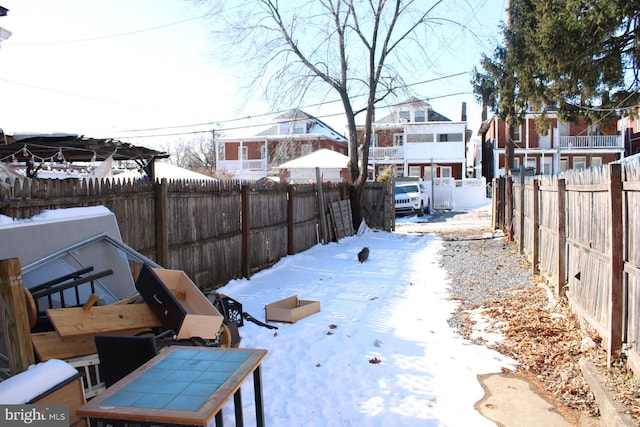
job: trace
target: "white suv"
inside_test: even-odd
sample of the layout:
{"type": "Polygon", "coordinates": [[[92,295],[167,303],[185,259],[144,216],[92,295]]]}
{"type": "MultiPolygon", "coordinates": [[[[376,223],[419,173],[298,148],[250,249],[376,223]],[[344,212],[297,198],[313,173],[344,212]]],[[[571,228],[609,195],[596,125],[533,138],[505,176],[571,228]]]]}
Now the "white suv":
{"type": "Polygon", "coordinates": [[[395,206],[396,214],[415,214],[419,216],[430,213],[431,204],[429,195],[424,181],[399,181],[395,183],[395,206]]]}

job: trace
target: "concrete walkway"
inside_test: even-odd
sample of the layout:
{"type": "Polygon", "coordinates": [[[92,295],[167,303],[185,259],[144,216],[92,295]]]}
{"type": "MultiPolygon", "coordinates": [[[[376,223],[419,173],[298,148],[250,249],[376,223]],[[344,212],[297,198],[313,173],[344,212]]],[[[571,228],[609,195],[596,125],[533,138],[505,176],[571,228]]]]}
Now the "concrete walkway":
{"type": "MultiPolygon", "coordinates": [[[[475,406],[480,413],[501,427],[562,427],[566,426],[589,427],[596,427],[614,425],[627,426],[625,422],[620,422],[613,413],[611,417],[605,413],[599,418],[580,415],[570,410],[562,410],[553,402],[540,393],[532,382],[515,374],[498,373],[480,376],[479,380],[486,394],[475,406]]],[[[399,218],[396,223],[396,230],[401,232],[446,234],[452,232],[476,232],[480,235],[491,232],[491,210],[486,208],[476,210],[462,211],[442,211],[420,218],[399,218]]],[[[598,406],[605,407],[605,403],[598,400],[598,406]]],[[[605,396],[600,399],[607,399],[611,396],[605,396]]]]}

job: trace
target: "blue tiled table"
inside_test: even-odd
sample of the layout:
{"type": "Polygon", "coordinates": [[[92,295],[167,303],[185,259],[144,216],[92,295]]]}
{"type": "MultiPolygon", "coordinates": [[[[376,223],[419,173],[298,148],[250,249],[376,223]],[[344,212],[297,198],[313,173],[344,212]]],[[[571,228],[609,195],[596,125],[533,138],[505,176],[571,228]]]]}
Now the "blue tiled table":
{"type": "Polygon", "coordinates": [[[93,421],[91,426],[179,426],[184,425],[206,426],[215,416],[216,426],[222,426],[222,408],[233,394],[234,398],[236,425],[243,426],[242,405],[240,386],[253,373],[256,420],[257,426],[264,426],[260,364],[267,354],[267,350],[177,346],[173,345],[78,409],[77,415],[88,417],[93,421]]]}

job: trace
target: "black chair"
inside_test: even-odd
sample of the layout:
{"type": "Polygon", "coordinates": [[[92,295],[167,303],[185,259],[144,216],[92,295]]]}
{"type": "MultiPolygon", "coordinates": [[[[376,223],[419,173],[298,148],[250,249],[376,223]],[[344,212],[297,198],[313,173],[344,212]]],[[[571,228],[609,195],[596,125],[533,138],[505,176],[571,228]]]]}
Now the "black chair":
{"type": "Polygon", "coordinates": [[[155,337],[151,335],[147,336],[96,335],[94,338],[97,352],[100,362],[100,372],[106,387],[109,387],[133,371],[158,354],[155,337]]]}

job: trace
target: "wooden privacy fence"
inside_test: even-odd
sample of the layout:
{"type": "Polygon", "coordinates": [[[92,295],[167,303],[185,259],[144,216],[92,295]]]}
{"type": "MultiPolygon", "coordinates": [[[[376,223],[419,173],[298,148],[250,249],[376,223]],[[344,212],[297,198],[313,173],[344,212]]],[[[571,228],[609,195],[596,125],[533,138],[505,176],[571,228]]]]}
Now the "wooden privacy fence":
{"type": "MultiPolygon", "coordinates": [[[[19,219],[31,217],[47,209],[54,209],[103,205],[114,212],[123,241],[139,252],[167,268],[183,270],[204,290],[214,289],[234,278],[250,277],[252,273],[270,266],[286,255],[301,252],[320,242],[336,240],[335,228],[329,220],[325,229],[319,225],[329,216],[331,203],[348,201],[349,190],[346,184],[323,184],[320,189],[314,184],[292,185],[267,182],[164,180],[155,183],[146,181],[122,182],[111,180],[32,180],[0,185],[0,214],[19,219]],[[319,194],[324,202],[321,210],[319,194]]],[[[361,209],[363,216],[370,227],[391,230],[394,225],[394,206],[393,189],[390,184],[372,183],[365,188],[361,209]]]]}
{"type": "Polygon", "coordinates": [[[587,170],[571,171],[558,176],[539,176],[514,179],[510,177],[494,179],[494,218],[496,228],[501,227],[517,242],[521,251],[530,260],[535,272],[541,274],[552,284],[557,295],[568,299],[575,314],[601,335],[607,346],[609,365],[625,351],[629,363],[636,373],[640,373],[640,222],[640,163],[636,160],[587,170]]]}

